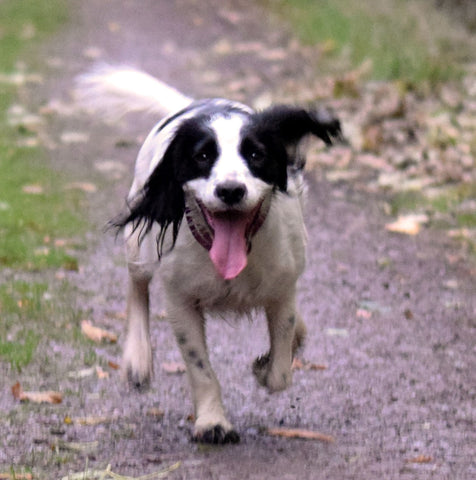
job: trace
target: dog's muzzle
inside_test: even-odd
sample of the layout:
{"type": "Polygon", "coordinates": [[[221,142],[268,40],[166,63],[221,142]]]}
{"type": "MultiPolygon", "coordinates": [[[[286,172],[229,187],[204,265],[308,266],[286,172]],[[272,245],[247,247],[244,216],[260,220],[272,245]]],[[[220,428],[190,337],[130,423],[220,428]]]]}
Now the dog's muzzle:
{"type": "Polygon", "coordinates": [[[269,211],[271,200],[271,195],[266,195],[254,209],[248,212],[242,212],[232,209],[220,212],[212,212],[191,194],[187,194],[185,214],[189,228],[197,242],[207,250],[218,274],[225,279],[235,279],[247,265],[247,256],[251,250],[252,238],[259,230],[263,224],[269,211]]]}

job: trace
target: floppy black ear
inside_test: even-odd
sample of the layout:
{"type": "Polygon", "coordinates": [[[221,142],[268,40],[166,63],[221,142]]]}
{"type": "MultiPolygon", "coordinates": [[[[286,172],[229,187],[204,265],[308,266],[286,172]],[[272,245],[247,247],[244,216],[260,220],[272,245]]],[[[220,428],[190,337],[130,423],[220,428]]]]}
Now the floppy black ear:
{"type": "Polygon", "coordinates": [[[178,150],[176,137],[168,147],[162,159],[153,172],[144,186],[129,203],[127,212],[115,219],[110,223],[119,230],[131,222],[134,230],[141,228],[140,240],[149,232],[156,221],[161,228],[157,239],[159,259],[162,254],[162,249],[166,231],[172,224],[172,249],[176,240],[185,209],[185,201],[183,188],[176,175],[177,150],[178,150]]]}
{"type": "Polygon", "coordinates": [[[328,111],[324,109],[310,110],[282,105],[272,107],[257,114],[257,121],[261,128],[277,135],[285,145],[287,147],[295,146],[306,134],[311,134],[323,140],[327,145],[331,145],[335,139],[342,139],[342,134],[339,120],[328,111]]]}

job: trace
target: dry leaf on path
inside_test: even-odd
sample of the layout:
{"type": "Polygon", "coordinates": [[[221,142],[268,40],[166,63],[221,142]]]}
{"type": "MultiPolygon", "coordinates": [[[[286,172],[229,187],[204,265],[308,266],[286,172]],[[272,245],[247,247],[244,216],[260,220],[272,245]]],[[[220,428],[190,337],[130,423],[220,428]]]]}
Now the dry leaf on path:
{"type": "Polygon", "coordinates": [[[78,190],[82,191],[86,193],[94,193],[97,191],[97,187],[95,184],[88,182],[71,182],[65,185],[65,189],[72,190],[78,190]]]}
{"type": "Polygon", "coordinates": [[[44,193],[44,189],[42,185],[38,184],[29,184],[27,185],[23,185],[22,188],[22,192],[27,194],[34,195],[39,195],[44,193]]]}
{"type": "Polygon", "coordinates": [[[161,365],[162,370],[166,373],[171,374],[181,374],[185,372],[186,372],[186,365],[180,362],[163,362],[161,365]]]}
{"type": "Polygon", "coordinates": [[[97,478],[103,480],[109,479],[122,480],[154,480],[168,477],[169,473],[177,469],[181,466],[181,460],[165,468],[165,469],[138,477],[124,476],[116,473],[111,470],[111,465],[108,465],[105,470],[82,470],[81,472],[71,473],[61,479],[62,480],[74,480],[95,479],[97,478]]]}
{"type": "Polygon", "coordinates": [[[368,310],[363,308],[359,308],[358,310],[357,308],[356,314],[357,318],[368,319],[370,319],[372,316],[372,312],[368,310]]]}
{"type": "Polygon", "coordinates": [[[12,388],[12,393],[15,399],[22,401],[30,401],[34,403],[46,403],[57,404],[62,402],[62,395],[60,392],[52,391],[24,391],[18,381],[12,388]]]}
{"type": "Polygon", "coordinates": [[[407,463],[417,463],[421,464],[425,463],[429,463],[433,461],[433,459],[431,456],[423,455],[419,455],[417,456],[407,460],[407,463]]]}
{"type": "Polygon", "coordinates": [[[88,338],[96,343],[100,343],[104,341],[111,343],[117,343],[117,335],[111,332],[98,327],[93,326],[91,322],[87,320],[83,320],[81,323],[81,329],[83,334],[88,338]]]}
{"type": "Polygon", "coordinates": [[[308,430],[304,429],[300,429],[286,428],[281,427],[279,428],[268,428],[266,432],[270,435],[288,438],[294,438],[310,440],[316,440],[331,443],[335,442],[335,437],[315,431],[308,430]]]}
{"type": "Polygon", "coordinates": [[[112,361],[108,361],[108,363],[107,363],[109,367],[110,368],[114,370],[118,370],[120,369],[120,365],[112,361]]]}
{"type": "Polygon", "coordinates": [[[429,221],[428,216],[424,214],[415,214],[413,215],[409,215],[401,216],[394,222],[387,224],[385,227],[387,231],[409,235],[417,235],[420,231],[421,226],[429,221]]]}
{"type": "Polygon", "coordinates": [[[292,366],[292,370],[311,370],[315,371],[319,370],[323,370],[327,369],[327,366],[320,364],[311,363],[311,362],[304,361],[298,358],[294,358],[293,361],[292,366]]]}
{"type": "Polygon", "coordinates": [[[163,417],[165,413],[162,409],[155,407],[148,409],[146,413],[147,416],[159,419],[163,417]]]}
{"type": "Polygon", "coordinates": [[[106,371],[101,368],[103,367],[98,366],[97,365],[95,369],[98,379],[104,379],[109,378],[109,372],[106,371]]]}
{"type": "Polygon", "coordinates": [[[30,473],[23,473],[25,474],[17,473],[12,473],[14,474],[8,473],[0,473],[0,480],[32,480],[33,478],[32,474],[30,473]]]}

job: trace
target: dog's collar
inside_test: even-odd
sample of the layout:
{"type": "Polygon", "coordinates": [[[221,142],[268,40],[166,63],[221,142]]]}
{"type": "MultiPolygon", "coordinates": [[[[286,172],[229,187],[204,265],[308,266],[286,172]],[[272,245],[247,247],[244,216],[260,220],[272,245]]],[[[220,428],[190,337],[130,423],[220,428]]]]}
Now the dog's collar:
{"type": "MultiPolygon", "coordinates": [[[[214,235],[214,231],[207,222],[205,213],[202,208],[203,208],[193,195],[188,194],[186,200],[185,215],[189,228],[195,239],[202,247],[209,251],[212,247],[214,235]]],[[[247,228],[246,233],[246,239],[248,250],[248,254],[251,250],[251,241],[255,234],[259,231],[265,220],[269,211],[271,203],[271,195],[267,195],[256,208],[253,218],[247,228]]]]}

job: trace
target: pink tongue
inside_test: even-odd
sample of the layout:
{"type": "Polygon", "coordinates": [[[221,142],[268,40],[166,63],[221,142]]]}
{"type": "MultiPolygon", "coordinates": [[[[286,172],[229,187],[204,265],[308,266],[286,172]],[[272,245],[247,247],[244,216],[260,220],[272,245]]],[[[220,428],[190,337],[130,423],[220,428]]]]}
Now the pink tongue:
{"type": "Polygon", "coordinates": [[[218,273],[225,279],[234,279],[246,267],[247,261],[247,243],[245,237],[247,224],[247,220],[246,216],[230,218],[225,216],[214,216],[213,221],[214,237],[212,246],[209,252],[210,257],[218,273]]]}

